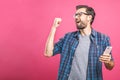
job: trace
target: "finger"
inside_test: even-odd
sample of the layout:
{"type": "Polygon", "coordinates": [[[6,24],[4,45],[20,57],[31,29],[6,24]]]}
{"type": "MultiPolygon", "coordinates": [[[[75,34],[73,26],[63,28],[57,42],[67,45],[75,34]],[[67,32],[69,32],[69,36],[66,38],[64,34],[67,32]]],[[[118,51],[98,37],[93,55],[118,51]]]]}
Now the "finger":
{"type": "Polygon", "coordinates": [[[109,54],[103,54],[100,56],[112,56],[109,54]]]}
{"type": "Polygon", "coordinates": [[[111,55],[101,55],[100,58],[111,58],[111,55]]]}
{"type": "Polygon", "coordinates": [[[59,23],[63,20],[60,18],[55,18],[54,21],[53,27],[54,26],[55,27],[57,27],[61,24],[59,23]]]}
{"type": "Polygon", "coordinates": [[[106,63],[110,61],[104,60],[98,60],[101,62],[106,63]]]}
{"type": "Polygon", "coordinates": [[[56,23],[58,24],[63,20],[61,18],[56,18],[56,23]]]}
{"type": "Polygon", "coordinates": [[[112,59],[104,58],[99,58],[99,61],[103,62],[107,62],[111,60],[112,59]]]}
{"type": "Polygon", "coordinates": [[[98,58],[100,59],[107,60],[108,58],[108,60],[112,58],[110,57],[102,56],[98,58]]]}

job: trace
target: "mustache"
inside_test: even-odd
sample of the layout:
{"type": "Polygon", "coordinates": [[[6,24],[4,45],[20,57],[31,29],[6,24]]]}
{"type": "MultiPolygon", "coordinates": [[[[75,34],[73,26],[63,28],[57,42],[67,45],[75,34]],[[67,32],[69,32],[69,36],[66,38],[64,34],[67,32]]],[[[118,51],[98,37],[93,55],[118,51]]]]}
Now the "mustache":
{"type": "Polygon", "coordinates": [[[77,23],[81,22],[81,20],[75,20],[76,24],[77,23]]]}

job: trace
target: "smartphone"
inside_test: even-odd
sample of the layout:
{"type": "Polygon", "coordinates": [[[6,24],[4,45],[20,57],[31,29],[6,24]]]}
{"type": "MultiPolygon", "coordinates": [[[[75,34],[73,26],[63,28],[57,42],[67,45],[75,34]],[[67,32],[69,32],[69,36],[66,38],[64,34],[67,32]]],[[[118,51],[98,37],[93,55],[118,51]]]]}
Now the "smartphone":
{"type": "Polygon", "coordinates": [[[107,46],[103,54],[110,54],[111,50],[112,50],[112,46],[107,46]]]}

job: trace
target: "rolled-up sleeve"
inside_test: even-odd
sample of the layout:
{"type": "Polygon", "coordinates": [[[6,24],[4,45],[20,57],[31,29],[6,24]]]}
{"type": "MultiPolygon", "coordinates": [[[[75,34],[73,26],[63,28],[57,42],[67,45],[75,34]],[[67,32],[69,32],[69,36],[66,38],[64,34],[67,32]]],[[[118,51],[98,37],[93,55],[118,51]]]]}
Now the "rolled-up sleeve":
{"type": "Polygon", "coordinates": [[[64,42],[64,38],[61,38],[61,40],[60,38],[58,42],[54,44],[53,55],[53,56],[57,54],[60,54],[62,51],[63,44],[64,42]]]}

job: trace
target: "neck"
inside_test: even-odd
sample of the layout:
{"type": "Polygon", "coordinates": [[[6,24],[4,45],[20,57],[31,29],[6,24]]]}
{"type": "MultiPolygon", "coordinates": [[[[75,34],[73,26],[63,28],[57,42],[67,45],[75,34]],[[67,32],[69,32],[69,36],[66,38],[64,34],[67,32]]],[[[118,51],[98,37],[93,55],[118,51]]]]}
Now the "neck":
{"type": "Polygon", "coordinates": [[[91,25],[89,25],[84,29],[80,29],[80,32],[82,36],[86,36],[91,34],[91,25]]]}

